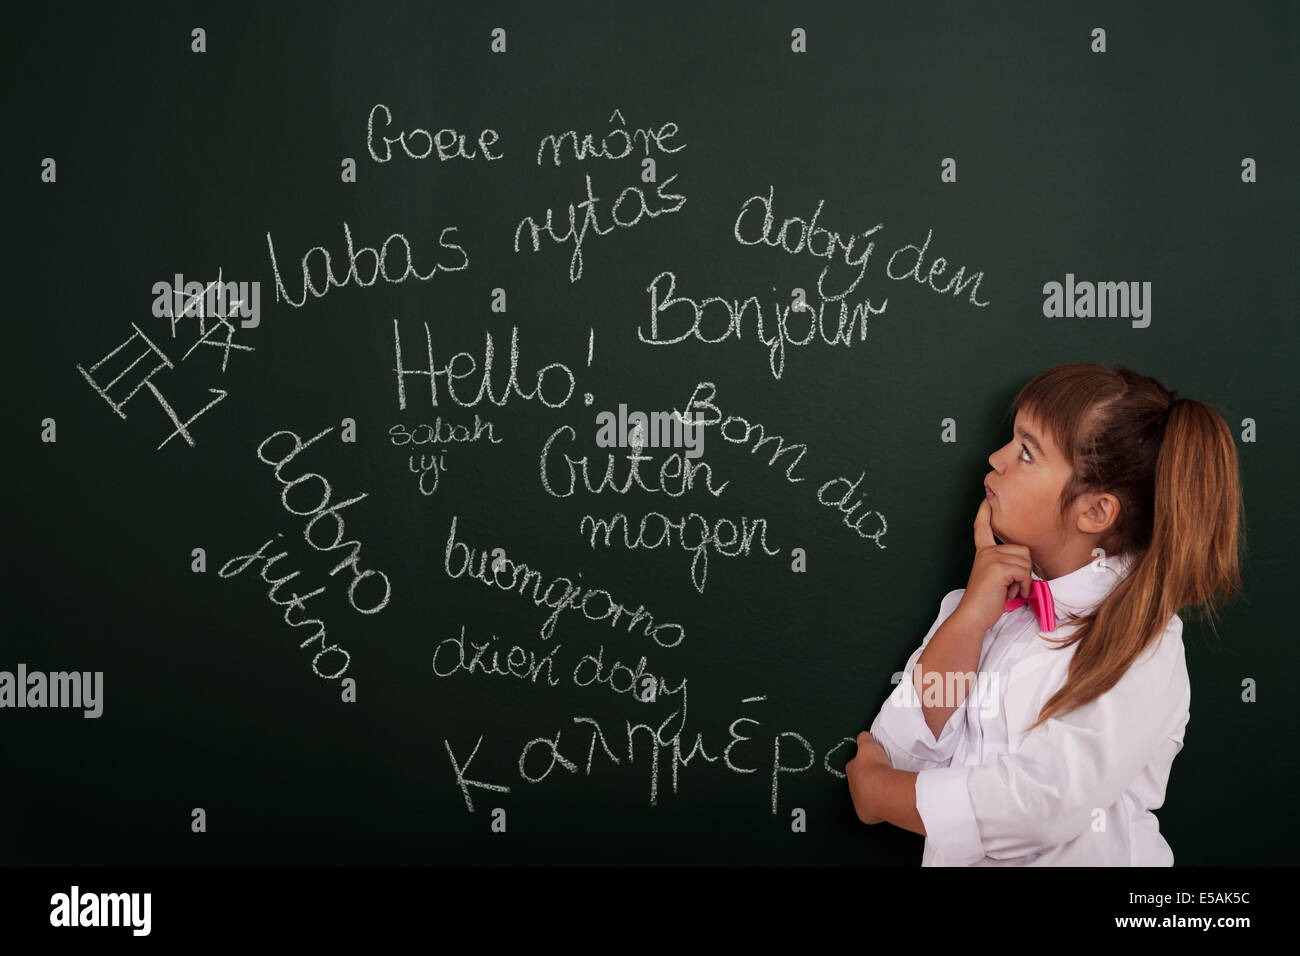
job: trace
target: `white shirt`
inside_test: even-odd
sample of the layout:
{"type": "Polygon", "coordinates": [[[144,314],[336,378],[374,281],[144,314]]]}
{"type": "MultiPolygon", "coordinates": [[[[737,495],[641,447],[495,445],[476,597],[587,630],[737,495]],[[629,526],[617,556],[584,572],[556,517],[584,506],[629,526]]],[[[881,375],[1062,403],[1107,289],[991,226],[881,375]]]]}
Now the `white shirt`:
{"type": "MultiPolygon", "coordinates": [[[[965,588],[948,592],[928,634],[909,659],[899,681],[870,728],[897,770],[916,771],[916,807],[926,829],[922,866],[1172,866],[1173,854],[1152,811],[1162,806],[1172,761],[1182,748],[1191,694],[1179,616],[1173,615],[1164,631],[1111,689],[1087,705],[1049,719],[1027,736],[1023,731],[1036,720],[1042,704],[1064,684],[1076,645],[1058,651],[1042,640],[1035,612],[1029,604],[1004,614],[984,635],[976,679],[936,740],[925,721],[911,672],[925,647],[965,594],[965,588]]],[[[1133,566],[1132,554],[1107,557],[1049,581],[1056,609],[1058,639],[1074,627],[1067,618],[1093,610],[1133,566]]]]}

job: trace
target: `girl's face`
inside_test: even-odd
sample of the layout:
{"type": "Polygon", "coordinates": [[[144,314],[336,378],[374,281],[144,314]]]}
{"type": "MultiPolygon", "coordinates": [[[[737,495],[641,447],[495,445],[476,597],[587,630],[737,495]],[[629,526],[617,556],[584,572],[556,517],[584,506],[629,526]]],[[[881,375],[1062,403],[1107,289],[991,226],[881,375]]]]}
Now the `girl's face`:
{"type": "Polygon", "coordinates": [[[1058,519],[1060,496],[1072,472],[1064,455],[1037,421],[1022,410],[1016,416],[1011,440],[988,457],[994,472],[985,478],[986,489],[993,492],[990,502],[992,530],[1003,543],[1028,546],[1036,563],[1056,553],[1064,546],[1068,534],[1058,519]]]}

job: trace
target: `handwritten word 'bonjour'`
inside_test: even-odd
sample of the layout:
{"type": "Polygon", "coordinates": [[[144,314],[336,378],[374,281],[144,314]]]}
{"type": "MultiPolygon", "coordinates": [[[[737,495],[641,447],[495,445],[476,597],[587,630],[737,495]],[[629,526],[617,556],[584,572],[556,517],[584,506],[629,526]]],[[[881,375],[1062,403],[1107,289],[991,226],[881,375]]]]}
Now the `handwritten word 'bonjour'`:
{"type": "Polygon", "coordinates": [[[844,297],[829,303],[823,299],[816,307],[806,301],[773,301],[770,320],[765,325],[764,312],[757,295],[742,299],[711,296],[701,300],[676,294],[676,276],[668,270],[656,275],[646,289],[649,294],[649,337],[642,326],[637,327],[637,340],[654,346],[675,345],[691,337],[709,345],[741,339],[746,316],[750,315],[751,334],[769,353],[769,368],[774,378],[779,380],[783,375],[787,343],[797,348],[810,344],[819,333],[824,344],[852,346],[856,330],[859,341],[866,341],[869,317],[886,312],[887,298],[876,309],[869,298],[852,306],[844,297]],[[800,338],[795,337],[792,327],[807,323],[807,334],[800,338]],[[835,323],[834,335],[827,335],[827,318],[835,323]],[[839,313],[835,319],[835,303],[839,313]],[[706,320],[706,310],[712,313],[706,320]]]}

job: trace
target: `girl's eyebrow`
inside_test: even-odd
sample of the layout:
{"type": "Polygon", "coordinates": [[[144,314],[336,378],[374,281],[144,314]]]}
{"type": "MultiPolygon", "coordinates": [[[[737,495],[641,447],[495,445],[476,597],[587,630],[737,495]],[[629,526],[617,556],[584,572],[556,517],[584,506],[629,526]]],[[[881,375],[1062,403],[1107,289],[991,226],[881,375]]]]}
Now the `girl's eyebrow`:
{"type": "Polygon", "coordinates": [[[1017,435],[1030,444],[1041,457],[1047,457],[1041,446],[1033,434],[1021,427],[1015,429],[1017,435]]]}

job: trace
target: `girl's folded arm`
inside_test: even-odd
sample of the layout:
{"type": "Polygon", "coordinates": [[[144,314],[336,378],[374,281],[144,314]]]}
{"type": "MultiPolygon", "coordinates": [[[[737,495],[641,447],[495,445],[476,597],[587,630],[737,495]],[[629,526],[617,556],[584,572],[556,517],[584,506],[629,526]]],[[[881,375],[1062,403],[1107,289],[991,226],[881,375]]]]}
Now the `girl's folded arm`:
{"type": "Polygon", "coordinates": [[[970,864],[985,856],[1003,859],[1044,852],[1087,833],[1100,812],[1107,813],[1151,761],[1169,751],[1168,741],[1179,736],[1189,717],[1190,690],[1181,638],[1181,622],[1175,618],[1154,653],[1143,653],[1114,687],[1093,701],[1062,716],[1051,718],[1028,735],[1015,752],[997,755],[984,765],[940,768],[919,773],[915,784],[917,809],[925,824],[927,835],[950,865],[970,864]]]}
{"type": "Polygon", "coordinates": [[[913,652],[902,672],[902,678],[886,700],[871,726],[870,732],[886,751],[894,769],[913,771],[947,766],[951,761],[958,741],[966,730],[966,707],[959,706],[951,713],[937,738],[925,719],[925,709],[913,683],[913,672],[918,660],[942,625],[956,609],[966,590],[959,589],[950,592],[943,598],[939,614],[921,643],[913,652]]]}

